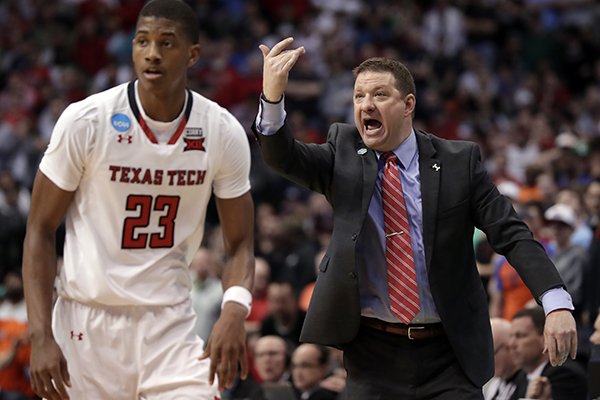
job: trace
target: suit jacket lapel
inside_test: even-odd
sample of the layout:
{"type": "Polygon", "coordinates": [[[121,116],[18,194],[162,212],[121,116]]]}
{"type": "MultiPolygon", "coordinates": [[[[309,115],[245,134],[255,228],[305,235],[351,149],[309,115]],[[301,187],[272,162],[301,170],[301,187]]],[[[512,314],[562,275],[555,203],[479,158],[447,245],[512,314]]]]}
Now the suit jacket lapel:
{"type": "Polygon", "coordinates": [[[429,269],[433,252],[433,247],[435,236],[439,189],[442,163],[436,156],[436,151],[431,142],[428,136],[416,130],[419,158],[419,165],[423,219],[423,236],[425,251],[427,268],[429,269]]]}
{"type": "Polygon", "coordinates": [[[362,161],[363,171],[363,181],[358,183],[362,185],[363,190],[362,194],[361,209],[360,221],[364,221],[367,213],[375,185],[376,181],[378,168],[377,157],[375,151],[366,147],[362,141],[359,141],[356,150],[362,161]]]}

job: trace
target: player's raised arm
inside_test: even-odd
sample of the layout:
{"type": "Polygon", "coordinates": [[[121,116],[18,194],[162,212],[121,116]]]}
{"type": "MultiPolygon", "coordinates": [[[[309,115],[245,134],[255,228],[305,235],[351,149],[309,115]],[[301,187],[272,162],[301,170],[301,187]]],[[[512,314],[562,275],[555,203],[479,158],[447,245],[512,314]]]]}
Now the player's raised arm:
{"type": "Polygon", "coordinates": [[[64,216],[74,194],[60,189],[42,173],[38,171],[33,187],[31,208],[28,216],[27,231],[24,243],[23,266],[23,275],[24,291],[27,307],[31,345],[30,377],[32,388],[37,395],[50,400],[69,399],[64,385],[70,386],[69,375],[66,361],[53,336],[51,325],[53,290],[57,269],[57,261],[55,241],[56,231],[64,216]]]}
{"type": "Polygon", "coordinates": [[[271,49],[262,43],[259,47],[263,56],[263,95],[268,102],[278,102],[286,89],[288,81],[289,73],[299,58],[305,51],[304,47],[300,47],[293,50],[288,50],[294,39],[289,37],[274,45],[271,49]]]}

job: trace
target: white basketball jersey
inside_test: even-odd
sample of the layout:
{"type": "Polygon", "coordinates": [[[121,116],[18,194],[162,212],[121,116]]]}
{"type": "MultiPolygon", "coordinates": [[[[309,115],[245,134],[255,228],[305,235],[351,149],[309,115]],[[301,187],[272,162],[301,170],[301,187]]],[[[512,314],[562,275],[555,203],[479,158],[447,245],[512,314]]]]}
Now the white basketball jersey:
{"type": "Polygon", "coordinates": [[[212,192],[219,198],[235,198],[249,191],[250,152],[246,135],[241,125],[228,111],[198,94],[189,91],[181,124],[167,143],[159,144],[142,117],[135,99],[135,82],[130,82],[92,96],[67,108],[57,122],[48,148],[40,164],[40,171],[64,191],[75,191],[74,200],[67,211],[64,264],[59,274],[59,294],[82,303],[113,305],[174,305],[189,297],[191,282],[188,266],[202,239],[207,206],[212,192]]]}

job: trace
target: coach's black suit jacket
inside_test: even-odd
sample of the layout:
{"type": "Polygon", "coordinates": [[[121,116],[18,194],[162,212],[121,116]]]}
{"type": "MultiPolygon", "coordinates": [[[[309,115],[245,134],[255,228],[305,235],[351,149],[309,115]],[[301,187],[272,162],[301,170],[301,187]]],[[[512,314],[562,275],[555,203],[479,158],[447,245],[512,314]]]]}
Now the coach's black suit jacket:
{"type": "MultiPolygon", "coordinates": [[[[517,270],[537,299],[545,290],[564,285],[540,244],[533,240],[531,232],[517,217],[509,201],[498,192],[483,167],[478,146],[469,142],[447,141],[423,132],[417,132],[423,217],[423,236],[429,281],[434,301],[449,340],[462,367],[473,383],[481,387],[493,374],[493,351],[486,295],[475,265],[472,237],[475,225],[483,230],[494,249],[505,256],[517,270]]],[[[266,163],[289,179],[325,195],[334,209],[334,227],[330,244],[321,264],[316,285],[301,336],[301,341],[340,346],[353,340],[359,329],[361,312],[355,260],[356,244],[360,236],[377,177],[377,157],[373,150],[367,149],[355,127],[347,124],[332,124],[325,144],[304,144],[291,138],[285,125],[273,136],[263,136],[254,130],[266,163]]]]}

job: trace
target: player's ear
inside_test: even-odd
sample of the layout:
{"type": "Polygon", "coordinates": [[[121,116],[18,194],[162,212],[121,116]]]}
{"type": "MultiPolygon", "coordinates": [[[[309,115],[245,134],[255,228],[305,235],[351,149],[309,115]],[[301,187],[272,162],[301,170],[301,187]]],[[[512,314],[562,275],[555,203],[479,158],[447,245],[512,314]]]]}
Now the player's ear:
{"type": "Polygon", "coordinates": [[[194,65],[198,60],[200,56],[201,49],[199,44],[195,44],[190,47],[189,50],[188,68],[194,65]]]}

